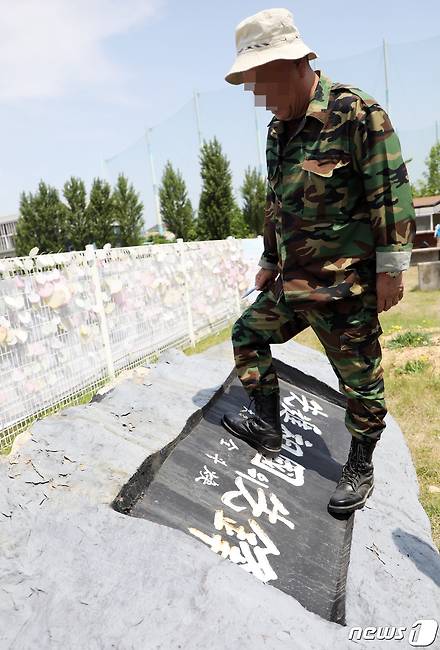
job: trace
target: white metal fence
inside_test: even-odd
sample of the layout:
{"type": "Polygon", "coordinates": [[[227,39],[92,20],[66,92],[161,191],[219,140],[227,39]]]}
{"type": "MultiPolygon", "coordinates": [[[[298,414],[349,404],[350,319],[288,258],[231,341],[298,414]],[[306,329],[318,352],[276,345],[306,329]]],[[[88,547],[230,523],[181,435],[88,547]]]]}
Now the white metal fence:
{"type": "Polygon", "coordinates": [[[89,246],[87,251],[4,259],[0,263],[0,450],[8,447],[17,433],[32,419],[97,388],[123,369],[152,358],[166,348],[190,346],[211,332],[218,331],[239,314],[243,306],[239,296],[248,286],[253,271],[245,261],[240,240],[230,239],[218,241],[190,242],[93,251],[89,246]]]}

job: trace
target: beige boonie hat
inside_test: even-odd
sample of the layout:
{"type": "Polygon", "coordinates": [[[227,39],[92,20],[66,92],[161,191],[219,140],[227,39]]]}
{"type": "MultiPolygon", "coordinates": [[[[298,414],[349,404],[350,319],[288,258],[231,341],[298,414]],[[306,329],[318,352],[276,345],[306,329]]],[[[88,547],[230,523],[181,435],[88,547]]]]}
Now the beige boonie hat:
{"type": "Polygon", "coordinates": [[[308,55],[309,60],[317,58],[317,54],[310,49],[301,38],[300,34],[293,22],[293,15],[289,10],[281,8],[275,8],[262,11],[245,19],[237,25],[235,35],[237,55],[235,62],[224,79],[231,84],[238,84],[243,83],[243,72],[257,66],[262,65],[276,59],[298,59],[308,55]]]}

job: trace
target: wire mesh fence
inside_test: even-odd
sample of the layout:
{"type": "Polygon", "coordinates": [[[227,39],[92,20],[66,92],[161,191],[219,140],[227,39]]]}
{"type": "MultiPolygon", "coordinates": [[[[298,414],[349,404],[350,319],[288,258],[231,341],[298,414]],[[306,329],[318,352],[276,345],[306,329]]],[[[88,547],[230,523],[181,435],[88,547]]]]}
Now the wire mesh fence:
{"type": "Polygon", "coordinates": [[[96,250],[88,246],[86,251],[0,260],[0,451],[8,448],[16,435],[36,417],[70,403],[98,388],[121,371],[157,357],[166,348],[190,346],[208,334],[218,331],[239,314],[245,303],[239,297],[251,282],[253,251],[245,257],[240,240],[230,238],[221,241],[179,242],[173,244],[151,245],[120,249],[96,250]]]}

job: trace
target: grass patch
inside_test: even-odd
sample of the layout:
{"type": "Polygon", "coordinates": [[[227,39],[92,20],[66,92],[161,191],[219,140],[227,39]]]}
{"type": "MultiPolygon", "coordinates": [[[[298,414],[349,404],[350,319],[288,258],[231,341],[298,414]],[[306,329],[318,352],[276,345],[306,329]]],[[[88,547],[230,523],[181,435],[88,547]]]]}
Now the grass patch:
{"type": "Polygon", "coordinates": [[[395,369],[397,374],[414,374],[418,373],[423,372],[430,367],[429,359],[422,357],[420,358],[407,361],[404,366],[400,366],[395,369]]]}
{"type": "Polygon", "coordinates": [[[230,339],[231,337],[232,323],[217,333],[211,334],[201,340],[197,342],[194,348],[190,347],[184,348],[183,351],[188,356],[202,352],[212,346],[230,339]]]}
{"type": "Polygon", "coordinates": [[[434,543],[440,550],[440,494],[429,490],[440,488],[440,397],[440,291],[418,291],[418,267],[411,267],[404,275],[405,295],[397,305],[386,312],[379,314],[384,336],[400,331],[403,338],[397,340],[409,342],[411,338],[418,347],[420,341],[425,349],[422,356],[413,345],[388,347],[383,345],[383,361],[387,408],[399,423],[404,434],[412,456],[420,487],[420,501],[430,519],[434,543]],[[408,333],[416,334],[413,339],[408,333]]]}
{"type": "Polygon", "coordinates": [[[394,337],[389,341],[388,340],[387,346],[389,349],[393,349],[405,347],[413,347],[426,346],[431,344],[431,334],[422,331],[418,331],[420,332],[410,330],[398,335],[394,337]]]}
{"type": "Polygon", "coordinates": [[[12,443],[11,445],[0,448],[0,456],[4,455],[5,456],[9,454],[11,452],[12,448],[12,443]]]}

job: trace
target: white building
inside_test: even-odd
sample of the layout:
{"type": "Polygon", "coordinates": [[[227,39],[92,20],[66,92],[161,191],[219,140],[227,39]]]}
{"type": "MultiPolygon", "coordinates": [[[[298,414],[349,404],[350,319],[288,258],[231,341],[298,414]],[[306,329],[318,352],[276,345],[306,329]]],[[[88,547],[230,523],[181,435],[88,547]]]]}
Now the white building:
{"type": "Polygon", "coordinates": [[[416,197],[413,201],[415,210],[416,232],[414,244],[411,259],[411,264],[416,264],[419,262],[438,261],[440,258],[440,250],[436,244],[436,240],[434,236],[434,230],[437,224],[440,223],[440,195],[432,195],[434,196],[416,197]]]}
{"type": "Polygon", "coordinates": [[[15,255],[15,243],[16,227],[19,215],[10,215],[6,216],[0,216],[0,257],[10,257],[15,255]]]}
{"type": "Polygon", "coordinates": [[[440,221],[440,195],[435,195],[431,196],[419,197],[413,199],[416,217],[417,231],[418,235],[433,235],[434,228],[440,221]]]}

